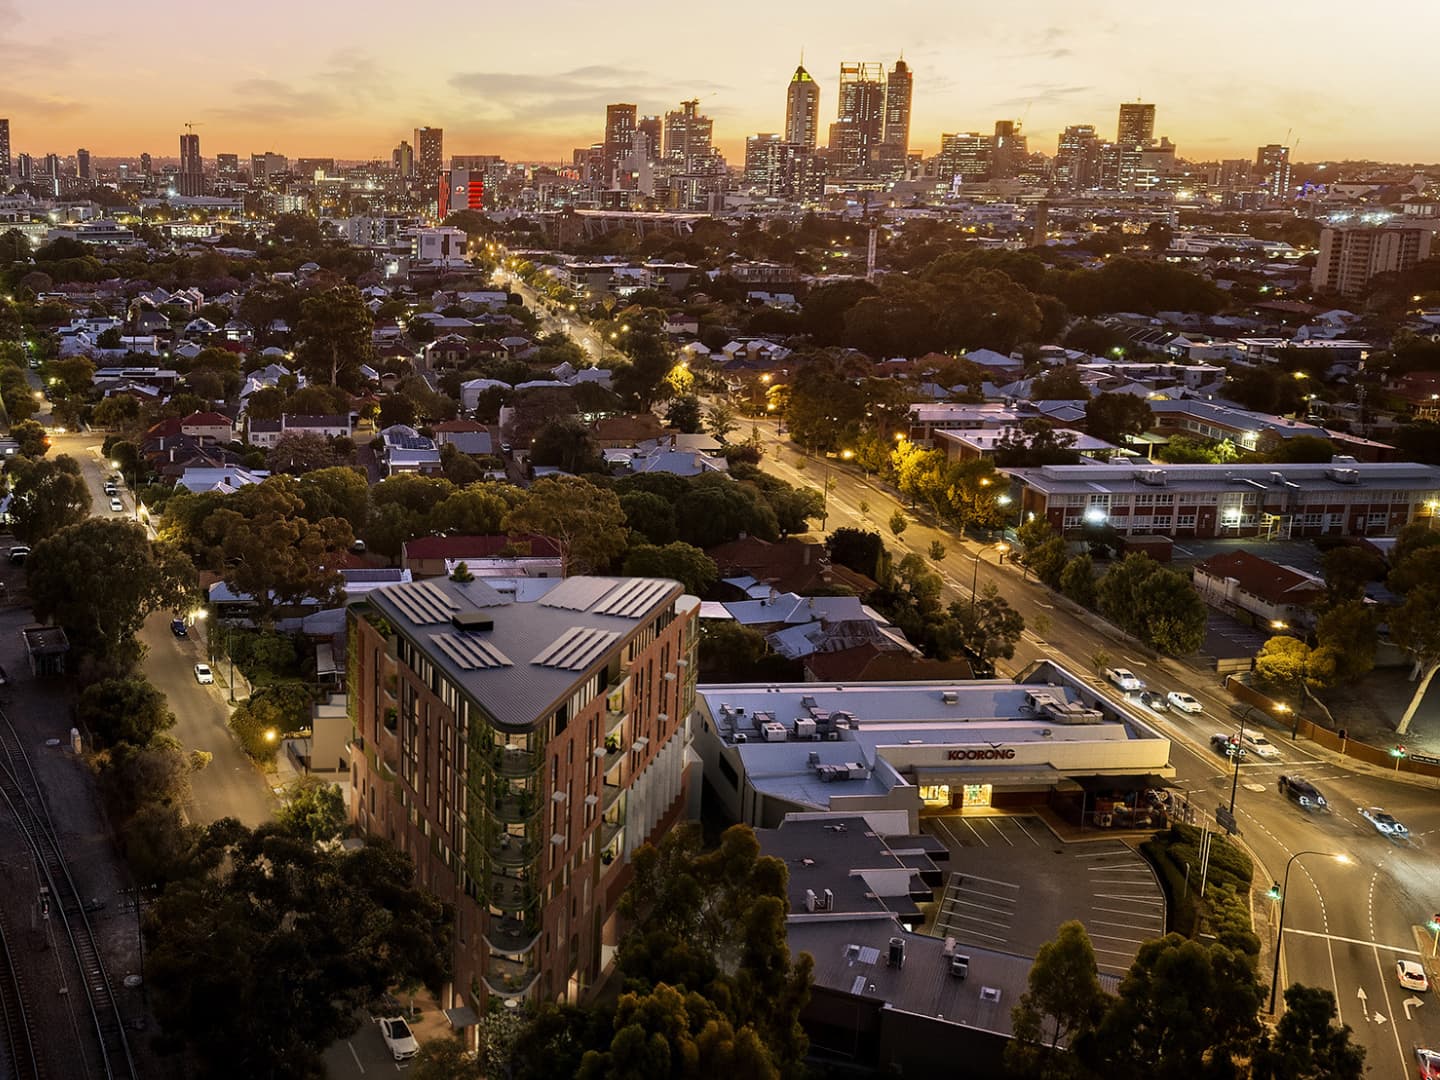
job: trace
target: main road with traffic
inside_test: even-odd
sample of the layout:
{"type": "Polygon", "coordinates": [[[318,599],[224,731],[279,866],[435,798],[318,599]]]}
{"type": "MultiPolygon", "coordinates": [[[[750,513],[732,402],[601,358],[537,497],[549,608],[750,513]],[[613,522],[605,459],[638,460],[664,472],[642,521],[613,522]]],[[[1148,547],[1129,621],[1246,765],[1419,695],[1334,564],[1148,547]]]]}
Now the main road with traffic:
{"type": "Polygon", "coordinates": [[[889,547],[926,556],[935,540],[948,552],[937,565],[948,599],[963,599],[993,583],[1027,622],[1011,665],[1016,671],[1041,658],[1055,659],[1101,687],[1094,658],[1104,653],[1111,664],[1130,668],[1153,690],[1189,692],[1204,711],[1151,713],[1149,718],[1171,741],[1176,785],[1211,816],[1235,794],[1235,813],[1241,841],[1257,860],[1257,928],[1273,947],[1280,900],[1263,896],[1290,869],[1284,916],[1281,988],[1297,981],[1333,991],[1343,1021],[1353,1027],[1373,1076],[1404,1078],[1414,1074],[1413,1046],[1440,1044],[1440,1007],[1432,993],[1401,988],[1395,962],[1428,959],[1432,938],[1416,933],[1440,908],[1440,845],[1440,800],[1434,780],[1426,784],[1351,765],[1249,709],[1246,726],[1262,724],[1276,756],[1245,755],[1238,768],[1238,785],[1231,760],[1210,744],[1212,734],[1233,733],[1246,709],[1224,690],[1215,671],[1169,658],[1155,658],[1095,615],[1082,612],[1002,558],[996,545],[967,541],[910,513],[893,491],[843,460],[811,457],[787,441],[775,421],[755,421],[765,451],[761,467],[785,480],[825,491],[828,530],[844,526],[881,530],[889,547]],[[1316,784],[1328,801],[1325,810],[1306,809],[1279,791],[1278,776],[1298,774],[1316,784]],[[1382,806],[1410,830],[1405,838],[1384,835],[1358,811],[1382,806]],[[886,524],[897,509],[908,512],[909,526],[897,537],[886,524]]]}

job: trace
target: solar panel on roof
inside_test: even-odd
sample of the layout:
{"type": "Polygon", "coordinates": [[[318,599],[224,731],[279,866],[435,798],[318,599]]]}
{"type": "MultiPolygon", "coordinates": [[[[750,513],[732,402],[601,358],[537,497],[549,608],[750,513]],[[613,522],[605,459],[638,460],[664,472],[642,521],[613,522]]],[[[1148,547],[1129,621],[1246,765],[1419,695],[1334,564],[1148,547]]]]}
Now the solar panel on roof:
{"type": "Polygon", "coordinates": [[[619,633],[584,627],[576,627],[568,630],[558,639],[534,658],[531,663],[562,670],[581,671],[601,655],[620,637],[619,633]]]}
{"type": "Polygon", "coordinates": [[[625,581],[616,586],[599,601],[592,610],[599,614],[616,615],[629,618],[639,618],[672,587],[665,580],[636,578],[625,581]]]}
{"type": "Polygon", "coordinates": [[[470,635],[449,632],[430,635],[430,641],[463,670],[489,669],[512,666],[512,661],[493,644],[481,638],[470,635]]]}
{"type": "Polygon", "coordinates": [[[545,597],[538,601],[542,606],[580,611],[587,611],[608,592],[614,587],[614,580],[605,578],[573,577],[565,580],[550,591],[545,597]]]}
{"type": "Polygon", "coordinates": [[[458,604],[453,600],[438,586],[431,582],[416,582],[383,588],[379,593],[391,601],[407,619],[418,625],[448,622],[452,611],[458,610],[458,604]]]}

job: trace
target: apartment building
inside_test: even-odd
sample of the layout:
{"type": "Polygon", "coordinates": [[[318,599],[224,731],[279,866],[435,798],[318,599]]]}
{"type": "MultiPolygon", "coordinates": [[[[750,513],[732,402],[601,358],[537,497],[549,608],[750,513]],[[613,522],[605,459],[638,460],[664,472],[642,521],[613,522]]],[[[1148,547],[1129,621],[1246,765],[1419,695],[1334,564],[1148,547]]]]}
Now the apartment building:
{"type": "Polygon", "coordinates": [[[1321,233],[1319,253],[1312,274],[1312,285],[1317,291],[1338,293],[1346,297],[1362,295],[1373,277],[1378,274],[1401,272],[1429,257],[1433,235],[1429,228],[1412,226],[1379,226],[1357,225],[1324,228],[1321,233]]]}
{"type": "Polygon", "coordinates": [[[1109,524],[1124,534],[1188,537],[1253,536],[1276,538],[1327,536],[1394,536],[1409,522],[1432,519],[1440,505],[1440,467],[1414,463],[1376,463],[1338,457],[1328,464],[1104,465],[1053,466],[1008,470],[1020,488],[1023,517],[1046,517],[1057,531],[1072,532],[1087,524],[1109,524]]]}
{"type": "Polygon", "coordinates": [[[691,807],[689,720],[693,705],[699,602],[670,580],[583,577],[568,578],[536,600],[514,603],[481,580],[432,579],[378,589],[350,609],[349,689],[353,708],[352,819],[362,831],[391,841],[415,858],[419,883],[455,906],[454,975],[445,1008],[482,1014],[492,1000],[579,1000],[612,963],[617,942],[616,904],[627,881],[630,853],[699,806],[691,807]]]}

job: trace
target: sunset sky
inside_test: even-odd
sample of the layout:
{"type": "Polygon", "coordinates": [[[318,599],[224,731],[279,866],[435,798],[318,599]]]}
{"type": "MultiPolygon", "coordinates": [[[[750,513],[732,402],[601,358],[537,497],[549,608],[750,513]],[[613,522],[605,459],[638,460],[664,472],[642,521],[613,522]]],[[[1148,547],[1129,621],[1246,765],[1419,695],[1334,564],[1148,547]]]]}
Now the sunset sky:
{"type": "Polygon", "coordinates": [[[242,4],[136,0],[119,7],[101,0],[0,0],[0,116],[11,120],[12,152],[176,156],[184,121],[197,123],[204,156],[272,150],[291,155],[382,158],[418,124],[445,128],[445,153],[499,153],[512,160],[558,160],[601,137],[606,102],[634,102],[642,113],[660,113],[698,96],[731,163],[742,164],[744,136],[782,127],[785,86],[800,54],[822,88],[822,133],[835,114],[838,65],[843,60],[893,61],[902,52],[916,74],[911,148],[933,153],[942,131],[990,131],[996,118],[1022,119],[1032,148],[1054,153],[1056,132],[1067,123],[1092,123],[1113,139],[1118,102],[1140,98],[1157,104],[1157,133],[1170,136],[1189,159],[1253,156],[1257,144],[1290,139],[1296,159],[1366,157],[1402,161],[1440,161],[1440,114],[1432,51],[1440,10],[1435,0],[1394,0],[1368,9],[1338,0],[1217,0],[1187,5],[1116,0],[1012,0],[1000,5],[969,0],[735,0],[718,6],[635,0],[621,6],[580,0],[457,3],[308,0],[249,0],[242,4]]]}

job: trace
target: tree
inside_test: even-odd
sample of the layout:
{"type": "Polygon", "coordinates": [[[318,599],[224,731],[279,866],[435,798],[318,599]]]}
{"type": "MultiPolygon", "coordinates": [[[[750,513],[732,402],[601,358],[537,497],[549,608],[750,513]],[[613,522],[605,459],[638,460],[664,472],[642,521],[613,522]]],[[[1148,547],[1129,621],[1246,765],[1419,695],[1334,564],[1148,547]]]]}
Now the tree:
{"type": "Polygon", "coordinates": [[[315,695],[311,685],[298,679],[273,679],[255,688],[250,696],[232,710],[228,723],[246,753],[258,762],[272,762],[280,746],[280,738],[287,733],[299,729],[308,723],[315,695]]]}
{"type": "Polygon", "coordinates": [[[1432,582],[1411,589],[1400,607],[1392,611],[1389,621],[1391,639],[1411,653],[1416,667],[1411,677],[1417,680],[1416,689],[1396,729],[1398,735],[1406,732],[1440,665],[1440,620],[1435,617],[1440,608],[1440,583],[1432,582]]]}
{"type": "Polygon", "coordinates": [[[311,842],[269,824],[252,831],[224,818],[204,831],[185,877],[170,884],[147,914],[147,975],[156,1016],[173,1047],[183,1040],[204,1076],[307,1080],[321,1073],[320,1051],[357,1029],[361,1006],[394,985],[416,980],[439,990],[448,975],[450,911],[416,883],[411,859],[375,837],[355,851],[320,850],[311,842]]]}
{"type": "Polygon", "coordinates": [[[1337,683],[1354,683],[1372,670],[1376,654],[1378,615],[1370,606],[1357,599],[1351,599],[1332,607],[1320,616],[1316,625],[1317,648],[1328,652],[1334,659],[1334,672],[1337,683]]]}
{"type": "MultiPolygon", "coordinates": [[[[647,844],[633,855],[634,878],[620,901],[620,914],[634,923],[621,942],[617,961],[626,991],[643,995],[668,984],[712,1000],[738,1033],[749,1026],[783,1075],[799,1068],[809,1046],[798,1015],[808,999],[813,962],[806,953],[792,959],[786,940],[787,872],[783,860],[761,855],[754,831],[745,825],[732,826],[722,834],[718,847],[705,851],[699,824],[687,823],[668,831],[658,847],[647,844]]],[[[617,1033],[629,1022],[617,1015],[617,1033]]]]}
{"type": "Polygon", "coordinates": [[[104,679],[90,685],[82,691],[76,707],[77,720],[104,746],[125,742],[141,748],[149,744],[154,736],[173,727],[176,721],[164,694],[141,675],[104,679]]]}
{"type": "Polygon", "coordinates": [[[1332,548],[1321,555],[1321,571],[1327,587],[1326,606],[1331,607],[1364,598],[1367,585],[1382,578],[1385,572],[1385,560],[1371,548],[1355,545],[1346,545],[1332,548]]]}
{"type": "Polygon", "coordinates": [[[88,518],[92,504],[91,496],[77,462],[65,454],[51,461],[17,459],[10,467],[11,501],[9,512],[15,537],[26,543],[32,543],[88,518]]]}
{"type": "Polygon", "coordinates": [[[517,490],[506,485],[475,485],[449,495],[437,504],[429,515],[429,530],[439,534],[458,535],[493,535],[500,532],[506,515],[521,496],[517,490]]]}
{"type": "Polygon", "coordinates": [[[1251,1073],[1253,1080],[1359,1080],[1364,1074],[1365,1049],[1351,1042],[1352,1028],[1336,1023],[1336,1005],[1334,995],[1327,989],[1294,984],[1284,991],[1285,1009],[1273,1032],[1262,1037],[1253,1059],[1251,1073]]]}
{"type": "Polygon", "coordinates": [[[1102,393],[1090,400],[1086,407],[1085,424],[1088,434],[1118,446],[1126,446],[1127,437],[1141,434],[1151,426],[1153,421],[1152,412],[1146,400],[1130,393],[1102,393]]]}
{"type": "Polygon", "coordinates": [[[667,545],[678,537],[678,531],[674,507],[671,501],[656,493],[647,491],[628,491],[618,496],[629,529],[652,545],[667,545]]]}
{"type": "Polygon", "coordinates": [[[769,650],[764,634],[750,627],[726,620],[707,620],[702,626],[699,644],[699,659],[701,670],[708,677],[715,678],[726,677],[741,680],[750,678],[755,667],[769,650]]]}
{"type": "Polygon", "coordinates": [[[1058,367],[1049,370],[1034,379],[1032,384],[1030,398],[1035,401],[1058,400],[1084,400],[1089,398],[1089,390],[1074,367],[1058,367]]]}
{"type": "Polygon", "coordinates": [[[733,540],[744,534],[772,542],[780,537],[780,527],[777,515],[758,488],[750,484],[736,482],[722,475],[712,473],[696,478],[675,503],[675,513],[680,539],[703,549],[733,540]]]}
{"type": "Polygon", "coordinates": [[[358,385],[359,367],[372,359],[372,317],[359,290],[352,286],[342,286],[307,298],[302,302],[296,331],[297,341],[296,357],[310,379],[332,386],[346,385],[353,389],[358,385]]]}
{"type": "MultiPolygon", "coordinates": [[[[22,419],[11,425],[10,436],[18,443],[18,453],[24,457],[33,459],[43,457],[49,448],[49,438],[45,427],[36,421],[28,419],[22,419]]],[[[7,395],[5,405],[12,418],[17,417],[17,411],[7,395]]]]}
{"type": "Polygon", "coordinates": [[[1333,685],[1336,679],[1336,656],[1329,648],[1312,648],[1303,640],[1287,635],[1276,635],[1267,640],[1255,657],[1254,678],[1259,685],[1285,694],[1293,699],[1297,708],[1302,698],[1313,702],[1328,714],[1328,710],[1315,696],[1315,691],[1325,689],[1333,685]]]}
{"type": "Polygon", "coordinates": [[[554,539],[560,549],[564,575],[591,573],[604,568],[625,550],[628,532],[619,499],[613,492],[580,478],[556,476],[537,480],[522,501],[507,514],[502,527],[510,535],[542,535],[554,539]]]}
{"type": "Polygon", "coordinates": [[[709,434],[722,443],[728,442],[728,435],[735,431],[739,426],[737,415],[733,407],[723,401],[719,401],[709,407],[706,412],[705,425],[709,434]]]}
{"type": "Polygon", "coordinates": [[[417,1055],[409,1063],[408,1080],[485,1080],[486,1074],[480,1061],[472,1058],[460,1038],[434,1037],[421,1044],[417,1055]]]}
{"type": "Polygon", "coordinates": [[[718,569],[715,562],[699,548],[679,541],[662,546],[643,544],[630,548],[625,557],[623,571],[627,576],[666,578],[679,581],[690,595],[702,596],[713,586],[718,577],[718,569]]]}
{"type": "Polygon", "coordinates": [[[138,421],[140,414],[140,408],[138,400],[128,395],[113,395],[102,400],[96,404],[92,413],[92,420],[95,427],[112,431],[129,427],[138,421]]]}
{"type": "Polygon", "coordinates": [[[139,656],[134,636],[152,612],[160,609],[183,610],[193,604],[194,569],[183,553],[169,544],[149,542],[141,525],[128,521],[92,518],[66,528],[36,543],[26,567],[34,614],[41,620],[53,620],[64,627],[75,650],[114,670],[126,670],[139,656]]]}
{"type": "Polygon", "coordinates": [[[347,465],[354,458],[351,453],[342,451],[330,440],[320,435],[309,433],[283,435],[266,455],[266,465],[272,472],[302,475],[314,471],[347,465]]]}
{"type": "Polygon", "coordinates": [[[347,825],[347,817],[343,794],[339,786],[312,775],[306,775],[296,782],[285,792],[284,801],[276,816],[277,824],[290,835],[317,843],[326,843],[343,835],[347,825]]]}
{"type": "Polygon", "coordinates": [[[928,552],[930,559],[937,563],[943,562],[947,554],[947,550],[944,544],[938,540],[931,542],[928,552]]]}
{"type": "Polygon", "coordinates": [[[908,526],[908,520],[900,509],[896,509],[892,514],[888,522],[888,524],[892,532],[897,538],[902,535],[908,526]]]}
{"type": "Polygon", "coordinates": [[[537,466],[554,466],[572,474],[606,471],[604,459],[596,445],[593,433],[579,418],[571,416],[554,419],[542,426],[534,437],[530,452],[530,461],[537,466]]]}
{"type": "Polygon", "coordinates": [[[1061,924],[1054,939],[1041,946],[1029,975],[1029,988],[1012,1010],[1013,1037],[1005,1049],[1006,1068],[1020,1076],[1039,1078],[1069,1078],[1082,1071],[1077,1059],[1068,1052],[1078,1039],[1087,1038],[1098,1025],[1110,1000],[1100,984],[1094,949],[1082,924],[1074,919],[1061,924]]]}
{"type": "Polygon", "coordinates": [[[1142,944],[1113,1004],[1107,1011],[1090,1047],[1082,1039],[1081,1054],[1115,1080],[1135,1080],[1157,1076],[1216,1077],[1241,1075],[1241,1062],[1249,1055],[1259,1030],[1257,1011],[1263,994],[1251,959],[1220,945],[1205,946],[1174,933],[1142,944]]]}
{"type": "Polygon", "coordinates": [[[1204,603],[1196,593],[1189,579],[1177,572],[1163,567],[1143,553],[1132,553],[1110,569],[1100,581],[1097,591],[1097,603],[1100,613],[1122,629],[1162,652],[1177,656],[1192,652],[1203,643],[1208,617],[1204,603]]]}
{"type": "Polygon", "coordinates": [[[666,378],[674,364],[673,350],[661,330],[648,320],[631,324],[621,344],[629,362],[615,368],[612,379],[615,392],[628,401],[637,411],[648,411],[656,399],[667,395],[666,378]]]}
{"type": "Polygon", "coordinates": [[[687,434],[694,434],[700,432],[703,419],[701,404],[697,396],[691,395],[684,395],[673,398],[668,405],[666,415],[667,422],[681,432],[687,434]]]}
{"type": "Polygon", "coordinates": [[[1282,441],[1265,455],[1270,463],[1329,463],[1337,452],[1335,445],[1330,440],[1316,436],[1298,436],[1282,441]]]}
{"type": "Polygon", "coordinates": [[[831,531],[827,539],[827,547],[832,562],[837,563],[879,582],[885,578],[884,562],[886,554],[880,533],[845,527],[831,531]]]}
{"type": "Polygon", "coordinates": [[[1069,558],[1059,576],[1059,589],[1066,597],[1085,608],[1093,608],[1096,602],[1097,592],[1093,560],[1089,554],[1082,554],[1069,558]]]}
{"type": "MultiPolygon", "coordinates": [[[[320,469],[304,474],[297,482],[296,489],[302,501],[302,514],[309,521],[318,522],[327,518],[343,518],[351,524],[352,531],[359,535],[365,524],[369,510],[370,487],[365,472],[358,467],[346,465],[320,469]]],[[[170,510],[167,503],[167,517],[170,510]]]]}
{"type": "Polygon", "coordinates": [[[950,615],[961,622],[964,643],[987,665],[991,665],[995,659],[1009,659],[1014,656],[1015,646],[1023,634],[1025,623],[1023,616],[1012,608],[998,593],[998,589],[992,581],[985,586],[979,598],[966,605],[956,601],[950,605],[950,615]]]}

